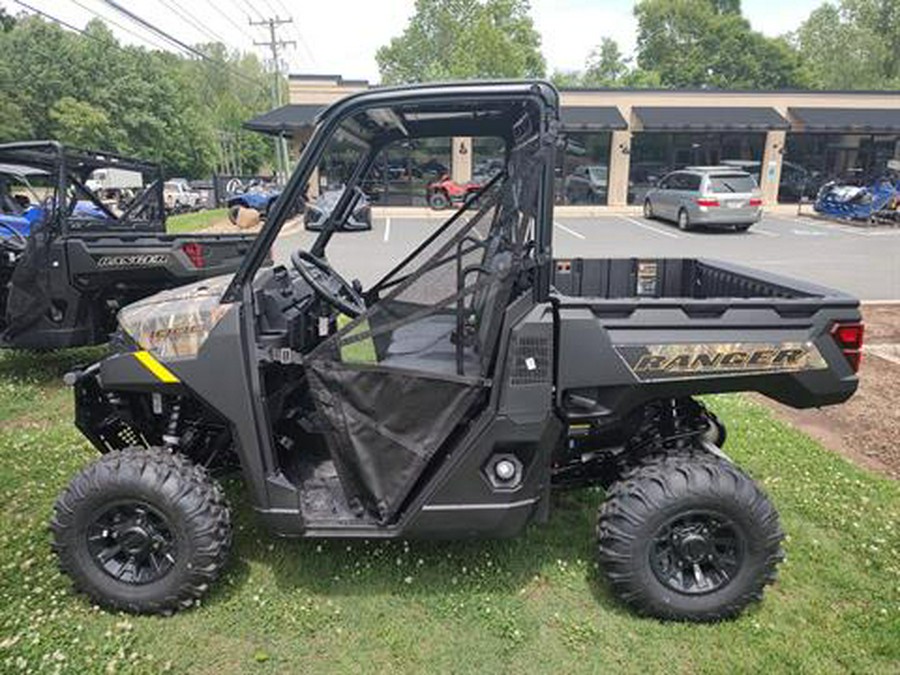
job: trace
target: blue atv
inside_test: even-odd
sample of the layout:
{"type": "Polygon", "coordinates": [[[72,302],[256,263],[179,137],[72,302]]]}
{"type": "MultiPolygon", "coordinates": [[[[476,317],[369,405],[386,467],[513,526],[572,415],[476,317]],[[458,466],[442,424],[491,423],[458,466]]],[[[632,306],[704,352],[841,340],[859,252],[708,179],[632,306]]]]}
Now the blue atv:
{"type": "Polygon", "coordinates": [[[241,208],[255,209],[263,219],[267,216],[271,208],[281,193],[281,189],[254,187],[242,193],[233,195],[229,197],[226,203],[228,210],[228,216],[231,223],[237,225],[238,215],[241,208]]]}
{"type": "Polygon", "coordinates": [[[843,184],[836,181],[828,182],[820,189],[813,207],[816,212],[829,217],[849,220],[864,221],[878,220],[881,214],[891,211],[895,211],[900,200],[900,179],[883,177],[867,185],[862,186],[843,184]]]}

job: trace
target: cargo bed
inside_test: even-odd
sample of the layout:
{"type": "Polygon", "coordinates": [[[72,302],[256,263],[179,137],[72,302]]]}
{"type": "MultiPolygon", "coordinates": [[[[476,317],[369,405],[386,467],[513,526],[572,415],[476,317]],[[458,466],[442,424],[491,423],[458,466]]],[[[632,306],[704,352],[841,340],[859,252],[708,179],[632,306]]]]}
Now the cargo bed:
{"type": "Polygon", "coordinates": [[[858,386],[851,355],[835,339],[835,326],[860,323],[858,301],[848,295],[817,285],[724,262],[701,259],[630,258],[626,259],[561,259],[554,262],[553,300],[558,326],[557,365],[557,400],[561,410],[571,419],[613,417],[644,400],[679,395],[755,390],[797,408],[843,402],[858,386]]]}

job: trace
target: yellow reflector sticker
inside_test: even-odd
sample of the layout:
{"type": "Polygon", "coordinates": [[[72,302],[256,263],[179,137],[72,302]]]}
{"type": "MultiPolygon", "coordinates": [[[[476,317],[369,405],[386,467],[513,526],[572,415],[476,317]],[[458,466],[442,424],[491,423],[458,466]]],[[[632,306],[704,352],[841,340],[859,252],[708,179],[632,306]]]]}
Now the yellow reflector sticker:
{"type": "Polygon", "coordinates": [[[177,383],[181,381],[175,375],[161,363],[148,351],[138,351],[134,353],[135,358],[161,381],[165,383],[177,383]]]}

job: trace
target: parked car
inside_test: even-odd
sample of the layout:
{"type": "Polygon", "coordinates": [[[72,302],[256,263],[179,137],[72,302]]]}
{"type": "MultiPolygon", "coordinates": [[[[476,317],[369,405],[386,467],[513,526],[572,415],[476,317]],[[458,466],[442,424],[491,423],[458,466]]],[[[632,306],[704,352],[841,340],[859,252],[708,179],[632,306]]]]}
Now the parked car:
{"type": "Polygon", "coordinates": [[[179,213],[196,210],[201,207],[202,198],[201,194],[192,188],[186,179],[180,178],[175,178],[165,182],[163,188],[163,196],[165,207],[167,213],[179,213]]]}
{"type": "Polygon", "coordinates": [[[597,204],[605,202],[608,188],[608,167],[604,165],[582,165],[577,167],[564,179],[564,187],[567,203],[572,204],[597,204]]]}
{"type": "Polygon", "coordinates": [[[643,203],[644,216],[648,218],[662,218],[676,222],[681,230],[686,231],[698,226],[745,231],[762,218],[762,198],[757,184],[753,177],[745,171],[726,166],[713,167],[690,167],[670,173],[646,193],[643,203]]]}
{"type": "MultiPolygon", "coordinates": [[[[333,213],[345,191],[344,185],[322,192],[313,203],[306,205],[304,211],[304,221],[305,229],[309,231],[320,231],[333,213]]],[[[366,193],[358,187],[352,197],[355,203],[350,205],[350,215],[340,223],[340,231],[362,231],[371,230],[372,226],[371,205],[366,193]]]]}

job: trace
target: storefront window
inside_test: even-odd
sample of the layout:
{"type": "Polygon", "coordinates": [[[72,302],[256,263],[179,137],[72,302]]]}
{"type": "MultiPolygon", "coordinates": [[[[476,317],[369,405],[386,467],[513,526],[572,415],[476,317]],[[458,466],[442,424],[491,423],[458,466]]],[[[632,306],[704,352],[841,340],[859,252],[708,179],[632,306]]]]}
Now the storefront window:
{"type": "Polygon", "coordinates": [[[705,166],[726,165],[740,167],[752,175],[759,182],[761,165],[765,143],[765,133],[668,133],[645,132],[634,134],[631,146],[628,204],[642,203],[646,192],[668,173],[689,166],[705,166]]]}
{"type": "Polygon", "coordinates": [[[608,197],[608,177],[611,136],[610,132],[568,132],[564,134],[562,150],[557,153],[556,188],[557,202],[565,204],[606,204],[608,197]]]}
{"type": "Polygon", "coordinates": [[[813,200],[822,184],[834,180],[849,184],[868,184],[892,171],[896,172],[900,156],[900,135],[788,133],[778,195],[779,202],[796,203],[802,197],[813,200]]]}
{"type": "Polygon", "coordinates": [[[472,145],[473,158],[472,167],[472,182],[482,185],[490,181],[498,172],[502,171],[505,165],[505,143],[502,138],[493,137],[473,138],[472,145]]]}
{"type": "Polygon", "coordinates": [[[362,187],[373,202],[385,205],[422,206],[426,204],[427,186],[450,173],[451,161],[451,139],[445,137],[396,142],[386,147],[378,157],[362,187]]]}

